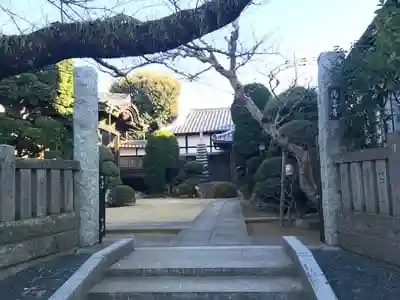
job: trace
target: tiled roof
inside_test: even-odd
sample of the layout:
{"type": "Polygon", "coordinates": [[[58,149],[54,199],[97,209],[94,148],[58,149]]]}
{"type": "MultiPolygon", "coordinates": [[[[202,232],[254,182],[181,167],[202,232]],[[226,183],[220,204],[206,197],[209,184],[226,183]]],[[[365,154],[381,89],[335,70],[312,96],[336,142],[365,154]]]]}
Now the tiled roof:
{"type": "Polygon", "coordinates": [[[194,109],[190,111],[188,115],[183,122],[172,127],[171,129],[174,134],[178,134],[193,133],[197,134],[201,132],[205,133],[206,132],[212,133],[221,132],[229,129],[233,124],[233,120],[232,122],[230,107],[222,107],[220,108],[194,109]]]}
{"type": "Polygon", "coordinates": [[[229,130],[219,134],[214,134],[212,137],[213,141],[216,142],[226,142],[230,143],[234,141],[233,140],[234,126],[232,126],[229,130]]]}

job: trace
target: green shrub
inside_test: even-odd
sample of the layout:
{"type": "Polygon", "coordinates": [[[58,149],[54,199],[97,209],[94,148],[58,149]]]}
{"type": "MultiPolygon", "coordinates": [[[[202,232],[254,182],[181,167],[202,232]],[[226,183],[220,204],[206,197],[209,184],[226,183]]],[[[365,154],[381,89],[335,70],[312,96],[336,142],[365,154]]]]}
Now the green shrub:
{"type": "Polygon", "coordinates": [[[164,130],[158,130],[149,136],[146,148],[146,154],[143,161],[144,179],[146,185],[150,193],[163,193],[165,190],[167,185],[174,181],[173,180],[176,174],[173,170],[179,168],[179,146],[176,138],[170,131],[164,130]]]}
{"type": "Polygon", "coordinates": [[[47,159],[62,159],[62,152],[57,150],[52,150],[44,152],[44,158],[47,159]]]}
{"type": "Polygon", "coordinates": [[[112,187],[113,186],[122,185],[122,181],[120,177],[118,176],[114,176],[116,177],[108,177],[107,180],[107,185],[112,187]]]}
{"type": "Polygon", "coordinates": [[[196,187],[197,185],[193,182],[189,181],[187,182],[185,181],[176,186],[173,191],[173,195],[179,197],[187,197],[189,198],[196,197],[198,193],[197,192],[196,187]]]}
{"type": "Polygon", "coordinates": [[[100,162],[107,161],[115,161],[115,158],[113,154],[110,149],[103,145],[99,145],[99,160],[100,162]]]}
{"type": "Polygon", "coordinates": [[[281,185],[280,178],[278,177],[271,177],[259,182],[257,182],[254,188],[254,192],[258,199],[265,203],[268,203],[272,205],[278,205],[279,207],[280,197],[281,185]]]}
{"type": "Polygon", "coordinates": [[[238,196],[237,188],[233,183],[229,182],[223,182],[219,183],[215,186],[214,197],[215,198],[233,198],[238,196]]]}
{"type": "Polygon", "coordinates": [[[118,185],[115,187],[113,192],[115,193],[113,198],[114,200],[112,204],[113,206],[117,206],[117,207],[135,204],[136,202],[134,189],[129,186],[123,185],[118,185]]]}
{"type": "Polygon", "coordinates": [[[119,177],[120,175],[120,170],[116,164],[114,162],[110,161],[102,161],[100,165],[100,173],[108,177],[119,177]]]}
{"type": "Polygon", "coordinates": [[[255,184],[255,180],[254,175],[258,169],[263,160],[261,157],[257,156],[247,159],[246,162],[245,181],[246,188],[247,186],[248,193],[251,193],[253,189],[255,184]]]}
{"type": "Polygon", "coordinates": [[[275,177],[279,177],[281,176],[282,164],[282,158],[280,157],[273,157],[269,158],[266,158],[261,164],[256,172],[254,177],[257,183],[263,181],[268,178],[275,177]]]}
{"type": "Polygon", "coordinates": [[[204,165],[200,163],[197,161],[189,161],[185,163],[183,167],[183,171],[188,178],[189,178],[193,176],[201,176],[203,173],[204,169],[204,165]]]}

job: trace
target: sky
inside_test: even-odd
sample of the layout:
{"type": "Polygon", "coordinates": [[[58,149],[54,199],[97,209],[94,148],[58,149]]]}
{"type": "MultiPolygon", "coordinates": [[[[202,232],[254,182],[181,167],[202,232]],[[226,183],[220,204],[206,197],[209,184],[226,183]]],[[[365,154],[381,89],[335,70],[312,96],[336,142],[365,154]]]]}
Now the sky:
{"type": "MultiPolygon", "coordinates": [[[[352,43],[360,37],[373,18],[379,0],[258,0],[259,2],[246,10],[240,18],[240,41],[247,47],[251,47],[254,41],[267,36],[264,45],[280,55],[261,55],[256,57],[254,61],[239,71],[239,78],[243,83],[258,82],[268,85],[268,80],[265,74],[284,61],[304,58],[308,61],[307,66],[298,67],[298,83],[304,85],[310,84],[316,86],[317,70],[316,59],[321,52],[332,50],[335,45],[348,49],[352,43]]],[[[151,65],[146,68],[170,73],[177,77],[182,83],[180,112],[183,116],[192,108],[201,108],[229,106],[233,98],[233,93],[226,79],[214,71],[207,72],[195,82],[188,82],[164,67],[151,65]]],[[[0,4],[0,17],[3,33],[16,33],[20,30],[33,30],[49,22],[60,20],[60,14],[57,9],[47,4],[45,0],[2,0],[0,4]],[[12,15],[6,15],[7,10],[12,11],[12,15]]],[[[94,18],[105,15],[104,6],[108,9],[106,13],[111,14],[118,12],[132,15],[141,20],[153,19],[170,14],[173,9],[167,0],[92,0],[92,6],[103,9],[91,10],[90,14],[83,11],[79,12],[79,18],[94,18]]],[[[223,38],[229,34],[229,27],[207,36],[207,41],[219,48],[227,47],[223,38]]],[[[185,60],[177,63],[176,67],[188,73],[200,70],[204,65],[194,60],[185,60]]],[[[288,87],[294,77],[294,70],[290,69],[278,75],[281,83],[276,91],[281,91],[288,87]]],[[[108,74],[99,71],[99,91],[106,91],[113,80],[108,74]]],[[[134,59],[110,60],[117,66],[124,66],[134,63],[134,59]]],[[[192,6],[196,2],[192,0],[185,0],[180,2],[182,8],[192,6]]],[[[77,65],[94,64],[87,60],[78,60],[77,65]]]]}

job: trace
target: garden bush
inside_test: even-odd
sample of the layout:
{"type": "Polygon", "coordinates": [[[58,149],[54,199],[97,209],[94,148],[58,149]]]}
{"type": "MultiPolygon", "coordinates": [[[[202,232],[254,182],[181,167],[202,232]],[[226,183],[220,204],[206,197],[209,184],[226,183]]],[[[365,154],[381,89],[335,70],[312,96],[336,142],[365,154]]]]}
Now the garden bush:
{"type": "Polygon", "coordinates": [[[273,177],[279,177],[280,179],[282,167],[282,158],[280,157],[269,157],[271,158],[266,158],[261,164],[255,174],[255,181],[258,182],[264,181],[265,179],[273,177]]]}
{"type": "Polygon", "coordinates": [[[197,184],[201,182],[203,170],[204,170],[204,166],[200,163],[196,161],[188,161],[183,164],[179,173],[176,177],[174,181],[175,185],[179,185],[185,181],[190,180],[196,183],[197,184]]]}
{"type": "Polygon", "coordinates": [[[107,147],[103,145],[99,145],[99,161],[103,162],[104,161],[114,161],[115,159],[115,158],[112,152],[107,147]]]}
{"type": "Polygon", "coordinates": [[[189,180],[181,183],[176,186],[173,191],[173,195],[177,197],[189,197],[187,198],[197,197],[198,195],[197,188],[196,190],[197,184],[193,181],[189,180]]]}
{"type": "Polygon", "coordinates": [[[279,207],[280,200],[281,184],[280,177],[269,177],[271,178],[267,178],[264,180],[256,183],[256,184],[254,188],[254,193],[257,198],[263,203],[265,203],[272,206],[273,207],[279,207]]]}
{"type": "Polygon", "coordinates": [[[188,178],[193,177],[200,176],[203,174],[204,168],[203,164],[197,161],[187,161],[183,166],[183,170],[185,174],[188,178]]]}
{"type": "Polygon", "coordinates": [[[49,151],[45,151],[44,154],[44,159],[62,159],[62,152],[58,150],[51,150],[49,151]]]}
{"type": "Polygon", "coordinates": [[[111,203],[112,206],[119,207],[124,206],[131,205],[136,203],[135,192],[133,188],[129,186],[125,185],[118,185],[113,188],[114,195],[113,199],[115,200],[111,203]]]}
{"type": "Polygon", "coordinates": [[[230,182],[220,182],[215,186],[214,197],[215,198],[234,198],[238,196],[238,194],[236,185],[230,182]]]}
{"type": "Polygon", "coordinates": [[[107,180],[106,184],[111,187],[119,185],[122,185],[122,181],[120,177],[121,176],[116,176],[114,177],[109,177],[105,180],[107,180]]]}
{"type": "Polygon", "coordinates": [[[158,130],[149,136],[146,148],[146,154],[143,161],[144,179],[146,185],[150,193],[162,193],[166,190],[167,184],[172,183],[177,172],[173,172],[179,168],[179,146],[176,138],[169,130],[158,130]]]}
{"type": "Polygon", "coordinates": [[[120,170],[119,168],[114,162],[110,161],[102,161],[100,165],[100,170],[101,174],[106,176],[107,177],[119,177],[120,175],[120,170]]]}

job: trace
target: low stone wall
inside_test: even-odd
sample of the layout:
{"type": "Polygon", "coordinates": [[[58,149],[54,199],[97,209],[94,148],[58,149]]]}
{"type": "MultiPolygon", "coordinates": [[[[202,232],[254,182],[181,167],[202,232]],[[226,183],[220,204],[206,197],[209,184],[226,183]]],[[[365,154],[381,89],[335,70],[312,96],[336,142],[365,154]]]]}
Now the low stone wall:
{"type": "Polygon", "coordinates": [[[73,249],[78,246],[78,239],[79,219],[75,212],[70,212],[57,215],[34,218],[15,221],[9,221],[0,223],[0,268],[5,268],[52,254],[73,249]]]}

